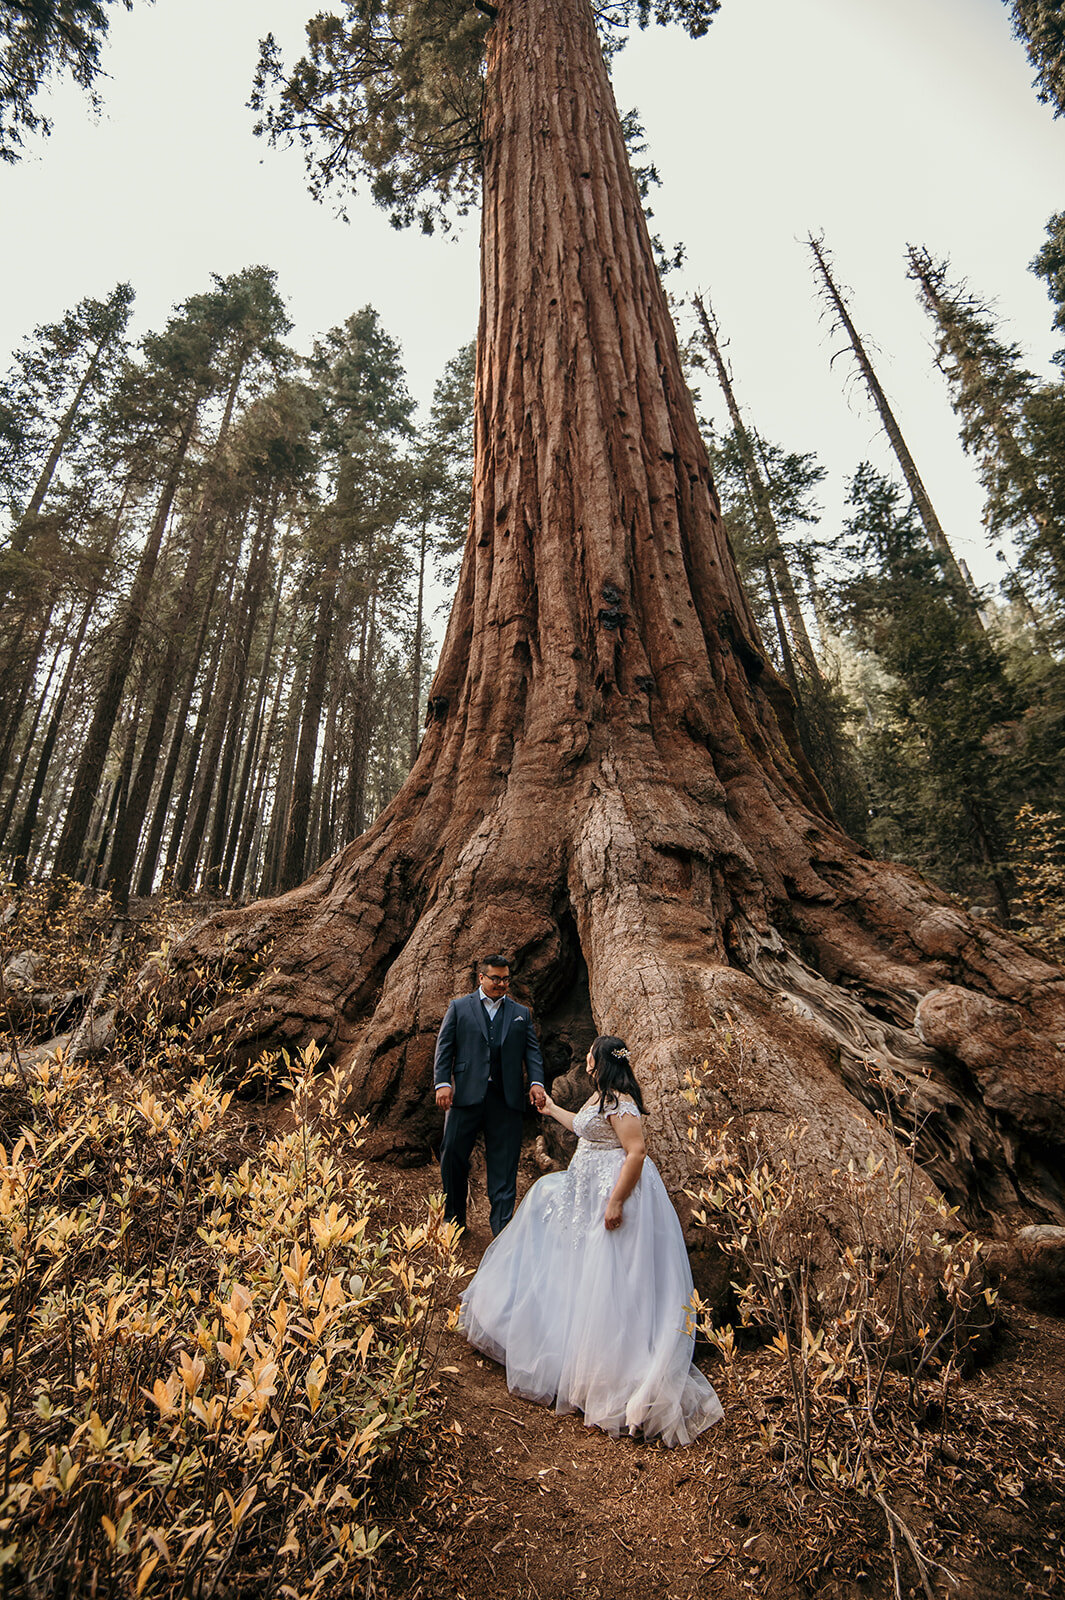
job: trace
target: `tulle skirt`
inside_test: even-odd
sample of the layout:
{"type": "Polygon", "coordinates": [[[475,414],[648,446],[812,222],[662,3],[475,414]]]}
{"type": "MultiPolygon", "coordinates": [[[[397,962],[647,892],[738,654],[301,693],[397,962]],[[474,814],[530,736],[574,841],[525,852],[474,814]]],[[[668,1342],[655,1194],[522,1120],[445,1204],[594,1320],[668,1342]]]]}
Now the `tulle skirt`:
{"type": "Polygon", "coordinates": [[[511,1392],[563,1412],[581,1410],[586,1423],[613,1435],[638,1434],[674,1445],[686,1444],[721,1418],[722,1409],[713,1387],[692,1364],[694,1337],[690,1315],[692,1279],[680,1223],[657,1169],[646,1159],[637,1185],[625,1203],[621,1227],[607,1232],[602,1218],[625,1154],[620,1148],[603,1150],[582,1139],[568,1171],[544,1176],[530,1189],[512,1220],[487,1249],[477,1273],[462,1298],[458,1325],[472,1345],[503,1365],[511,1392]]]}

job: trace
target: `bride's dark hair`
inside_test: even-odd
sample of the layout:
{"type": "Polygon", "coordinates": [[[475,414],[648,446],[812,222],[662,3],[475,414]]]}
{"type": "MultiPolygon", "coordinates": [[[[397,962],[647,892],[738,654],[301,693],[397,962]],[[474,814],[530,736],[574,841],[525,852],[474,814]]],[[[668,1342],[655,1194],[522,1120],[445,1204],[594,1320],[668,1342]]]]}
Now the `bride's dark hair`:
{"type": "Polygon", "coordinates": [[[607,1111],[608,1102],[615,1105],[619,1095],[626,1094],[632,1097],[641,1113],[644,1109],[641,1091],[632,1069],[625,1041],[617,1036],[599,1036],[593,1042],[591,1049],[596,1075],[596,1086],[600,1092],[599,1112],[603,1113],[607,1111]]]}

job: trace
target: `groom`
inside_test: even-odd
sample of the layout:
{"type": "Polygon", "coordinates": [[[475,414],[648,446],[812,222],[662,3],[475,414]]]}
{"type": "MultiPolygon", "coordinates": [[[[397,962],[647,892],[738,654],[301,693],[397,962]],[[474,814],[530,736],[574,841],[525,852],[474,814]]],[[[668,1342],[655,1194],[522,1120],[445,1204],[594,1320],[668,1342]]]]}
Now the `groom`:
{"type": "Polygon", "coordinates": [[[478,964],[479,987],[472,993],[452,1000],[439,1031],[433,1068],[437,1105],[447,1112],[439,1159],[448,1219],[465,1227],[470,1156],[478,1133],[483,1127],[491,1230],[494,1237],[509,1222],[514,1210],[524,1102],[524,1067],[528,1072],[531,1100],[540,1110],[545,1102],[542,1056],[529,1009],[509,998],[510,964],[505,956],[489,955],[478,964]]]}

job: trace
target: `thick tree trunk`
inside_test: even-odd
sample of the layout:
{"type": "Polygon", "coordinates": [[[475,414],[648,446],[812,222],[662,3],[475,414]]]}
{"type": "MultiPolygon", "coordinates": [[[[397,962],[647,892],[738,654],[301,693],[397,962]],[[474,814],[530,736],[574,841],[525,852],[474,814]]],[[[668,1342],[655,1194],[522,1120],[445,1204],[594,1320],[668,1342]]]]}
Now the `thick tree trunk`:
{"type": "Polygon", "coordinates": [[[350,1071],[351,1098],[377,1125],[371,1150],[427,1143],[439,1129],[430,1083],[434,1038],[449,996],[468,985],[477,954],[507,949],[557,1062],[586,961],[591,1024],[626,1035],[648,1096],[654,1153],[675,1191],[689,1176],[683,1078],[725,1016],[748,1042],[717,1083],[719,1108],[755,1107],[769,1128],[806,1124],[803,1151],[811,1167],[829,1173],[849,1156],[893,1147],[870,1111],[889,1097],[920,1134],[936,1182],[970,1209],[1063,1212],[1063,974],[984,924],[974,923],[909,869],[874,862],[838,829],[794,734],[790,697],[768,664],[734,569],[589,10],[583,0],[528,0],[502,7],[489,47],[474,497],[471,530],[418,759],[403,790],[369,831],[286,896],[210,918],[186,942],[180,959],[233,961],[270,942],[271,976],[216,1011],[206,1030],[230,1058],[314,1036],[350,1071]]]}

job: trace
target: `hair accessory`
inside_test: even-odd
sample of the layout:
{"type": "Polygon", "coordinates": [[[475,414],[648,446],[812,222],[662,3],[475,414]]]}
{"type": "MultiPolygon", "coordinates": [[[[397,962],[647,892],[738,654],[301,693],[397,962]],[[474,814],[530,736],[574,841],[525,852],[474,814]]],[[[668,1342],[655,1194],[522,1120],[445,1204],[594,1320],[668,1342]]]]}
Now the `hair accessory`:
{"type": "Polygon", "coordinates": [[[624,1047],[610,1051],[612,1056],[621,1059],[630,1060],[630,1054],[628,1049],[624,1047]]]}

